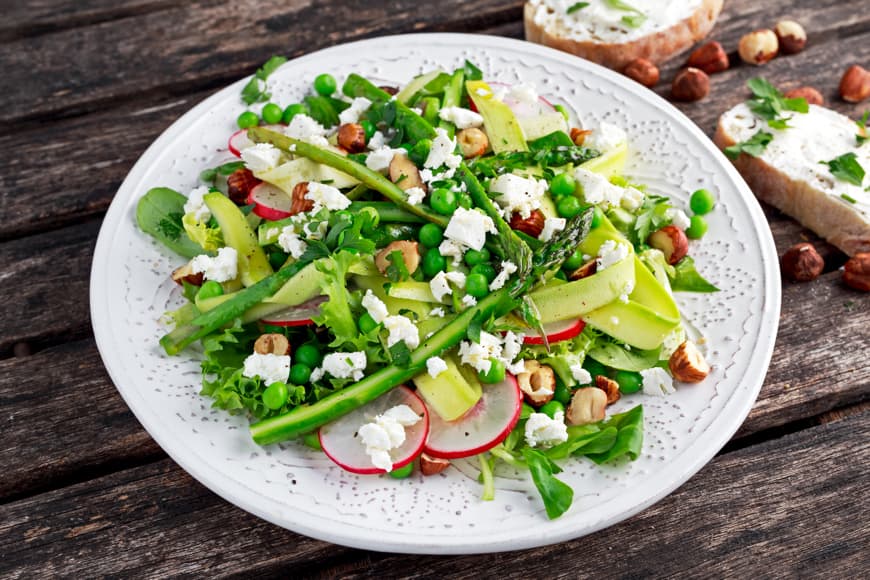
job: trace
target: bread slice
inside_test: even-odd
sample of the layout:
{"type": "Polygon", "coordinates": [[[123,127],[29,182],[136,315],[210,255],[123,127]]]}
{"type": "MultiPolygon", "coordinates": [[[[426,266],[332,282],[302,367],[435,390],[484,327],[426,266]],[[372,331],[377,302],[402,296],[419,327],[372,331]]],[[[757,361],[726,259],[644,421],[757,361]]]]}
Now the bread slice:
{"type": "Polygon", "coordinates": [[[870,251],[870,193],[863,188],[870,186],[870,175],[866,176],[861,187],[833,176],[828,165],[822,164],[852,151],[856,154],[858,163],[870,174],[870,142],[858,147],[856,135],[861,128],[851,119],[824,107],[811,105],[807,114],[794,113],[786,130],[772,130],[765,121],[755,116],[745,104],[741,104],[724,113],[720,118],[714,140],[721,149],[749,139],[761,129],[774,137],[758,158],[742,153],[733,162],[756,196],[794,218],[848,254],[870,251]]]}
{"type": "Polygon", "coordinates": [[[658,64],[687,49],[710,32],[722,8],[723,0],[691,0],[680,2],[665,0],[630,0],[626,3],[641,12],[645,18],[640,26],[633,28],[625,24],[622,19],[635,13],[610,7],[602,0],[591,0],[588,5],[569,14],[568,9],[577,3],[572,0],[528,0],[524,8],[525,35],[527,40],[555,48],[620,71],[632,60],[641,57],[658,64]]]}

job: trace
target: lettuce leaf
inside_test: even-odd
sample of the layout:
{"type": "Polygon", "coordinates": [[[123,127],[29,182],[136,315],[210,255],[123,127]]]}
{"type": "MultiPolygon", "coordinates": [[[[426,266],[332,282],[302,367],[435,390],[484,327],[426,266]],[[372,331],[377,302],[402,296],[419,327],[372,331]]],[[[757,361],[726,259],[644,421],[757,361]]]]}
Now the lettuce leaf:
{"type": "Polygon", "coordinates": [[[694,261],[690,256],[686,256],[675,265],[674,270],[674,275],[671,282],[673,291],[710,292],[716,292],[720,290],[717,287],[706,280],[699,274],[695,266],[694,261]]]}
{"type": "Polygon", "coordinates": [[[328,327],[334,338],[330,345],[339,348],[350,348],[354,350],[361,350],[367,345],[368,340],[358,329],[351,305],[358,305],[360,301],[356,294],[348,290],[346,280],[350,267],[362,258],[358,255],[342,249],[331,256],[315,261],[316,269],[325,275],[323,294],[328,296],[328,300],[321,305],[321,314],[313,319],[319,325],[328,327]]]}
{"type": "Polygon", "coordinates": [[[209,227],[207,223],[197,221],[192,213],[188,213],[183,216],[181,221],[185,231],[190,239],[204,249],[208,253],[214,253],[224,245],[223,240],[222,233],[219,227],[209,227]]]}

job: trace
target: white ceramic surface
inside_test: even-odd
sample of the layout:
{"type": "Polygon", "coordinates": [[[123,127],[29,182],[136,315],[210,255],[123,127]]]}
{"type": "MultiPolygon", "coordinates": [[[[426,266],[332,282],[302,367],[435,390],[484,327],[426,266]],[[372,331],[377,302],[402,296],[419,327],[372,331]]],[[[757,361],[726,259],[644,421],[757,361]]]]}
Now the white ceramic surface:
{"type": "Polygon", "coordinates": [[[481,502],[474,463],[461,461],[439,476],[401,480],[344,473],[323,455],[291,443],[260,448],[249,439],[246,419],[210,408],[210,401],[199,396],[199,367],[196,351],[172,358],[162,354],[157,341],[166,329],[158,320],[166,309],[180,302],[168,272],[183,262],[135,228],[135,204],[151,186],[169,186],[186,193],[195,186],[198,173],[222,149],[243,106],[239,98],[243,80],[211,96],[177,121],[148,149],[126,178],[109,210],[98,239],[91,276],[91,312],[98,347],[114,383],[143,426],[177,463],[217,494],[253,514],[300,533],[341,544],[375,550],[424,553],[473,553],[520,549],[567,540],[607,527],[645,508],[678,487],[714,456],[740,426],[759,392],[771,355],[779,316],[780,286],[772,237],[757,202],[733,168],[692,122],[655,94],[610,71],[565,54],[529,43],[488,36],[436,34],[387,37],[334,47],[291,61],[269,79],[277,102],[286,103],[300,99],[318,73],[329,71],[341,80],[350,72],[399,83],[439,65],[450,71],[468,58],[474,61],[491,81],[534,83],[549,100],[567,105],[589,127],[605,119],[626,129],[632,149],[626,173],[654,193],[668,194],[685,208],[689,191],[706,186],[720,202],[709,218],[709,233],[691,249],[701,272],[723,290],[715,295],[680,294],[677,301],[688,320],[706,339],[703,347],[714,370],[704,384],[685,387],[670,397],[629,396],[617,403],[617,411],[643,402],[646,417],[644,452],[636,462],[600,467],[584,460],[565,461],[562,478],[576,490],[573,508],[558,520],[548,521],[531,482],[520,474],[500,479],[495,501],[481,502]]]}

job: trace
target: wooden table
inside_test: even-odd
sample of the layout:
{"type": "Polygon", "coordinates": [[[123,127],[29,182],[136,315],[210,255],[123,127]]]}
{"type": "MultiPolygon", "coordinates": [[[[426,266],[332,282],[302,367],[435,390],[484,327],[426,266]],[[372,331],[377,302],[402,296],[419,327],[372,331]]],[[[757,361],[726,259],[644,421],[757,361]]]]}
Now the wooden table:
{"type": "MultiPolygon", "coordinates": [[[[516,553],[444,558],[392,555],[345,548],[306,538],[266,523],[221,500],[177,467],[140,427],[106,375],[92,337],[87,299],[90,262],[101,219],[120,183],[140,154],[169,124],[213,91],[251,72],[273,53],[295,56],[344,41],[397,33],[437,31],[476,32],[522,38],[521,1],[441,1],[434,10],[410,0],[394,2],[171,0],[26,0],[4,3],[0,37],[3,77],[0,97],[0,317],[0,395],[2,403],[0,471],[0,576],[166,575],[481,576],[808,576],[852,577],[870,569],[868,453],[870,449],[870,297],[844,287],[839,269],[846,257],[822,242],[817,245],[827,260],[826,272],[812,284],[784,284],[781,323],[773,359],[761,396],[739,433],[708,466],[672,495],[626,522],[574,542],[516,553]]],[[[756,69],[741,65],[713,77],[710,98],[679,107],[711,135],[717,115],[746,97],[745,80],[761,73],[784,90],[808,83],[818,88],[832,107],[855,118],[870,105],[849,105],[835,95],[841,73],[849,63],[870,64],[870,11],[865,1],[728,2],[713,34],[732,54],[741,35],[788,15],[804,23],[810,35],[807,50],[756,69]]],[[[765,208],[780,252],[795,242],[816,238],[775,211],[765,208]]],[[[664,69],[658,91],[665,96],[679,60],[664,69]]]]}

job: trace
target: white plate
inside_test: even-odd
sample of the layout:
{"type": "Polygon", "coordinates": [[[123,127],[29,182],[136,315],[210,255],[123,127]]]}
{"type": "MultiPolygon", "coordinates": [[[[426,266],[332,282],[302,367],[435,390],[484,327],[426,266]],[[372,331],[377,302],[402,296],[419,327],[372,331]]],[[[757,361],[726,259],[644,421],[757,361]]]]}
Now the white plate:
{"type": "Polygon", "coordinates": [[[576,490],[571,511],[550,522],[532,485],[526,478],[500,479],[495,501],[482,502],[473,463],[459,463],[438,477],[400,479],[346,474],[324,456],[292,443],[260,448],[250,440],[245,419],[211,409],[209,400],[199,397],[199,366],[194,352],[171,358],[164,355],[156,342],[166,329],[157,320],[179,298],[168,273],[182,262],[135,228],[135,205],[151,186],[169,186],[186,193],[195,186],[198,173],[225,144],[243,107],[239,97],[244,79],[210,97],[178,120],[148,149],[124,181],[106,216],[96,247],[91,280],[91,313],[98,347],[114,383],[143,426],[178,464],[218,495],[255,515],[297,532],[344,545],[386,551],[422,553],[477,553],[527,548],[576,538],[623,520],[670,493],[708,462],[740,426],[758,394],[772,353],[780,306],[780,285],[772,236],[756,200],[730,164],[692,122],[655,94],[610,71],[571,56],[533,44],[489,36],[436,34],[387,37],[334,47],[291,61],[269,80],[277,103],[299,101],[318,73],[329,72],[341,80],[351,72],[404,83],[414,75],[437,66],[451,70],[470,58],[484,71],[486,79],[508,83],[531,82],[550,100],[570,106],[589,127],[605,119],[626,129],[632,150],[626,173],[654,193],[667,194],[686,207],[688,192],[706,186],[720,201],[709,219],[709,233],[691,249],[701,272],[723,290],[713,295],[681,294],[678,301],[689,322],[707,338],[703,348],[714,370],[704,384],[684,387],[670,397],[627,396],[618,404],[621,409],[643,402],[646,417],[643,455],[633,463],[601,467],[584,460],[565,461],[562,478],[576,490]]]}

